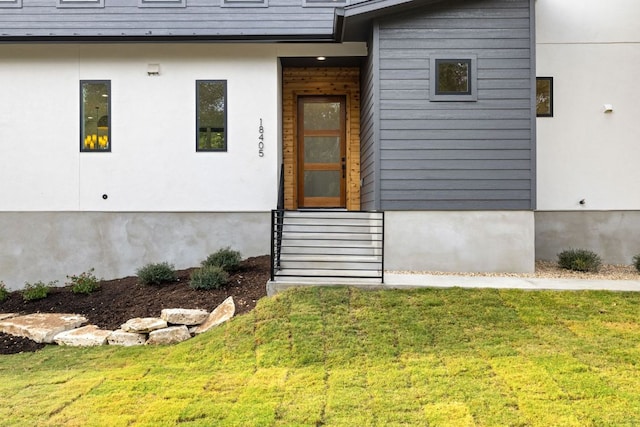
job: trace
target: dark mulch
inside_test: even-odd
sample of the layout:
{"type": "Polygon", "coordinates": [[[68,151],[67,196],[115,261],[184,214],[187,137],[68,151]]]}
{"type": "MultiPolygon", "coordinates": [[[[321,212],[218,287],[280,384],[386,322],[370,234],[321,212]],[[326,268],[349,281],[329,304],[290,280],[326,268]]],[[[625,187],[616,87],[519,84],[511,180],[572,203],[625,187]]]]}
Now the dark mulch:
{"type": "MultiPolygon", "coordinates": [[[[258,300],[266,295],[266,284],[269,278],[269,256],[262,256],[245,259],[241,264],[240,270],[230,276],[230,283],[221,289],[215,290],[193,290],[188,286],[191,269],[177,271],[178,281],[157,286],[139,285],[136,277],[132,276],[119,279],[102,281],[100,290],[88,295],[74,294],[69,287],[54,288],[45,299],[34,301],[24,302],[19,292],[12,292],[6,300],[0,303],[0,313],[17,313],[26,314],[39,312],[80,314],[88,318],[88,323],[96,325],[103,329],[116,330],[123,323],[132,318],[139,317],[158,317],[163,308],[179,308],[212,310],[228,297],[232,295],[236,308],[236,315],[246,313],[254,308],[258,300]]],[[[21,352],[35,351],[44,346],[29,340],[0,333],[0,354],[11,354],[21,352]]]]}

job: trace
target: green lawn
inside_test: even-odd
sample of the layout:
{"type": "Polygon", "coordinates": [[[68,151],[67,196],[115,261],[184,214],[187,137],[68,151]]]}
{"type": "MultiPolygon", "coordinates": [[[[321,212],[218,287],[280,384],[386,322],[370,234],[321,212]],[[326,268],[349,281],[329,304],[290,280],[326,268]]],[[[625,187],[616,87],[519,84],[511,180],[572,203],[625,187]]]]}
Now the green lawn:
{"type": "Polygon", "coordinates": [[[640,294],[634,293],[448,289],[374,292],[345,288],[308,288],[262,300],[252,313],[236,318],[220,328],[176,346],[160,347],[74,349],[51,347],[40,352],[0,357],[0,425],[37,426],[459,426],[640,426],[640,294]]]}

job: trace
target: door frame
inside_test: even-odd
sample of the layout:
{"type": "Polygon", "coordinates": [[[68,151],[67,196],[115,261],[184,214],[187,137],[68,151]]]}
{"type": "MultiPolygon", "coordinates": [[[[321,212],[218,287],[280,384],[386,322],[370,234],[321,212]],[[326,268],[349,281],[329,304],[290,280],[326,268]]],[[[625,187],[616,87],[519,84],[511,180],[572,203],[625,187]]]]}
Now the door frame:
{"type": "Polygon", "coordinates": [[[345,67],[320,67],[306,68],[285,67],[282,71],[282,118],[283,128],[282,147],[284,179],[284,203],[285,209],[292,210],[298,209],[303,203],[299,203],[298,180],[299,171],[298,134],[298,115],[297,111],[298,97],[311,95],[326,96],[344,96],[346,104],[345,127],[346,136],[345,205],[347,210],[360,210],[360,97],[359,68],[345,67]]]}
{"type": "Polygon", "coordinates": [[[342,95],[306,95],[297,97],[297,129],[300,131],[297,133],[298,169],[297,183],[299,207],[310,208],[346,208],[346,114],[346,97],[342,95]],[[339,102],[341,107],[339,130],[340,148],[339,161],[334,163],[318,165],[316,170],[337,170],[341,172],[339,193],[339,197],[316,197],[307,202],[305,197],[304,182],[304,171],[306,170],[304,142],[306,134],[302,136],[302,130],[304,127],[304,119],[303,114],[304,100],[314,100],[310,102],[339,102]]]}

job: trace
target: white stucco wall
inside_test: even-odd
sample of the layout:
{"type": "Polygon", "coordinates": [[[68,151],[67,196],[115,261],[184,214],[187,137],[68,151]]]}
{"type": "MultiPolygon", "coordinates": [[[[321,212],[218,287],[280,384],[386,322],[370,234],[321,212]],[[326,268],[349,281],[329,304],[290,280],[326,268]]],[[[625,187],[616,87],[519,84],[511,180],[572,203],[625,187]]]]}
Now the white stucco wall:
{"type": "Polygon", "coordinates": [[[617,0],[610,2],[595,0],[536,0],[537,62],[537,77],[554,77],[554,118],[537,118],[537,209],[543,210],[640,210],[640,169],[637,165],[640,158],[640,86],[637,81],[640,68],[640,25],[636,22],[640,16],[640,3],[636,0],[617,0]],[[605,114],[603,104],[613,104],[613,112],[605,114]],[[584,198],[585,205],[578,204],[584,198]]]}
{"type": "Polygon", "coordinates": [[[278,56],[365,54],[363,44],[327,45],[217,44],[146,44],[134,45],[84,44],[78,45],[0,45],[0,178],[0,211],[266,211],[274,208],[277,200],[280,124],[278,56]],[[79,153],[79,80],[111,80],[111,153],[79,153]],[[227,152],[195,152],[195,81],[199,79],[227,80],[227,152]],[[258,157],[258,127],[261,118],[264,126],[264,157],[258,157]],[[160,76],[147,76],[147,64],[160,64],[160,76]]]}

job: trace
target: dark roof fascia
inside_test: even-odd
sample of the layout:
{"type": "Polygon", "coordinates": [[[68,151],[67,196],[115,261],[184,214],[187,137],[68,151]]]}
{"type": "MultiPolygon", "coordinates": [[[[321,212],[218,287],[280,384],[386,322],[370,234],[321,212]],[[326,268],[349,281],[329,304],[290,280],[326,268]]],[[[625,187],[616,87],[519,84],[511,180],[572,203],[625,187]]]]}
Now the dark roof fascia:
{"type": "Polygon", "coordinates": [[[254,36],[217,36],[195,35],[185,35],[129,36],[125,35],[121,36],[81,36],[77,35],[69,36],[40,36],[36,35],[32,36],[0,36],[0,44],[23,43],[204,43],[209,42],[232,43],[329,43],[337,41],[333,34],[331,35],[284,35],[280,36],[276,35],[254,36]]]}

